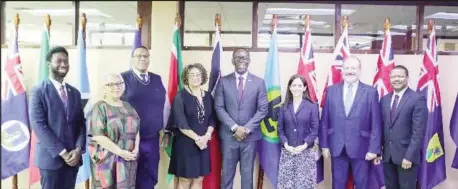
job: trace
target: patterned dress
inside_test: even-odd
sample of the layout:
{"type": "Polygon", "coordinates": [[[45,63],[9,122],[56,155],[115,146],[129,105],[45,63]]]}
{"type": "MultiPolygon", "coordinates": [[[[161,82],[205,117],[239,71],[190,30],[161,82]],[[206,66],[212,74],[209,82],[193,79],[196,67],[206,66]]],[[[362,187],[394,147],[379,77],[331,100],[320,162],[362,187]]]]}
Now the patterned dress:
{"type": "Polygon", "coordinates": [[[317,189],[316,178],[316,171],[315,150],[312,148],[308,148],[303,151],[299,154],[293,155],[282,146],[281,152],[279,168],[277,188],[280,189],[317,189]]]}
{"type": "Polygon", "coordinates": [[[88,147],[91,161],[92,183],[92,189],[134,189],[136,180],[137,161],[127,161],[120,157],[105,149],[90,138],[94,136],[106,136],[123,150],[133,151],[135,147],[136,138],[139,128],[140,119],[134,108],[128,103],[124,101],[122,107],[113,106],[103,101],[99,101],[94,106],[90,117],[88,120],[88,132],[89,142],[88,147]]]}

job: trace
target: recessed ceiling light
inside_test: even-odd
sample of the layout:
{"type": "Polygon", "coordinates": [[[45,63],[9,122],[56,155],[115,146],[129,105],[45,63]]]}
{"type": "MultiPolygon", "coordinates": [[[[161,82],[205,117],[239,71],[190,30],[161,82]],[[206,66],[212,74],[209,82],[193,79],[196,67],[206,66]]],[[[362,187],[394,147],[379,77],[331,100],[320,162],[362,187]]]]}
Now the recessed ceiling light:
{"type": "MultiPolygon", "coordinates": [[[[50,14],[50,16],[73,16],[74,14],[74,9],[27,9],[25,10],[21,10],[22,12],[26,12],[33,15],[38,16],[44,16],[42,15],[50,14]]],[[[111,16],[104,13],[96,9],[80,9],[81,14],[82,13],[84,13],[88,16],[100,16],[110,18],[111,16]]]]}
{"type": "Polygon", "coordinates": [[[425,17],[424,19],[434,19],[432,18],[437,19],[458,19],[458,13],[450,13],[442,12],[438,12],[433,14],[432,14],[425,17]]]}
{"type": "MultiPolygon", "coordinates": [[[[335,9],[301,9],[283,8],[268,8],[265,14],[282,14],[301,15],[334,15],[335,13],[335,9]]],[[[355,10],[346,9],[342,9],[342,15],[351,15],[355,10]]]]}

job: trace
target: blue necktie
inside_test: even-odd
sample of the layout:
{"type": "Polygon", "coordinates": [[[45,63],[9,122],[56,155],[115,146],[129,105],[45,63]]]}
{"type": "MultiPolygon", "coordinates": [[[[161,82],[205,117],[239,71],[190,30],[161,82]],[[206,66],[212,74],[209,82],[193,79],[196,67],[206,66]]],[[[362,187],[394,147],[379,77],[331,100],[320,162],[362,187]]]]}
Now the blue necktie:
{"type": "Polygon", "coordinates": [[[140,74],[142,81],[146,83],[147,82],[146,75],[147,74],[142,74],[144,73],[140,74]]]}
{"type": "Polygon", "coordinates": [[[395,115],[396,110],[398,103],[399,99],[399,95],[395,95],[395,97],[392,105],[390,114],[391,122],[393,122],[395,115]]]}
{"type": "Polygon", "coordinates": [[[344,103],[346,115],[348,116],[353,102],[353,96],[352,85],[350,85],[352,84],[348,85],[348,88],[344,103]]]}

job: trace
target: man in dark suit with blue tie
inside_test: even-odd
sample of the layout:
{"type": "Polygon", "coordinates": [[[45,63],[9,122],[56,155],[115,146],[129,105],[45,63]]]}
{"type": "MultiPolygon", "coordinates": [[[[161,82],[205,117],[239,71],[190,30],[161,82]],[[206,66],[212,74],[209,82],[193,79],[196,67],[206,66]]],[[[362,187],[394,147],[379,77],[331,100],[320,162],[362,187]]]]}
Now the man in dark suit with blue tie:
{"type": "Polygon", "coordinates": [[[369,169],[369,163],[381,152],[381,117],[379,99],[376,89],[359,81],[361,70],[361,61],[355,56],[351,55],[345,59],[342,68],[342,74],[344,82],[329,87],[326,96],[322,114],[319,143],[323,151],[323,156],[328,159],[331,155],[332,171],[333,189],[344,189],[346,186],[350,165],[355,183],[357,189],[364,189],[368,188],[367,184],[369,169]]]}
{"type": "Polygon", "coordinates": [[[29,109],[29,113],[31,126],[38,139],[35,151],[35,158],[34,162],[40,170],[41,180],[41,187],[44,189],[74,189],[78,170],[82,164],[81,157],[85,150],[86,138],[85,120],[81,102],[81,93],[76,89],[63,81],[69,70],[68,53],[64,47],[54,47],[48,53],[46,58],[50,73],[50,77],[32,88],[31,93],[29,109]]]}
{"type": "MultiPolygon", "coordinates": [[[[408,189],[415,188],[418,168],[420,161],[420,155],[421,147],[427,122],[428,112],[426,102],[426,98],[422,95],[408,88],[409,74],[408,69],[401,65],[397,65],[390,71],[390,81],[394,91],[381,99],[381,106],[383,121],[383,161],[386,189],[408,189]]],[[[375,161],[376,164],[380,163],[378,157],[375,161]]]]}

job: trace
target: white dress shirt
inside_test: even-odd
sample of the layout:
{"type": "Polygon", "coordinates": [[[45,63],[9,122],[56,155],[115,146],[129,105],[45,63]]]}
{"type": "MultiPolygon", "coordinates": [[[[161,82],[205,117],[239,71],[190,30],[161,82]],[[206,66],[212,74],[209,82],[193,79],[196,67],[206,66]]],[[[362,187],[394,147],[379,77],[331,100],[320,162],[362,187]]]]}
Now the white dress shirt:
{"type": "MultiPolygon", "coordinates": [[[[60,83],[52,78],[50,76],[49,78],[53,85],[56,89],[59,96],[62,98],[60,93],[60,89],[63,85],[64,86],[64,90],[66,94],[66,96],[68,96],[67,93],[67,89],[64,81],[61,83],[60,83]]],[[[61,156],[68,151],[65,149],[64,149],[58,154],[61,156]]]]}
{"type": "Polygon", "coordinates": [[[148,72],[144,73],[140,73],[139,71],[134,68],[132,68],[132,69],[136,76],[138,76],[138,78],[143,79],[143,77],[139,74],[145,74],[146,75],[145,79],[146,81],[144,82],[148,82],[149,80],[149,76],[148,72]]]}
{"type": "Polygon", "coordinates": [[[391,108],[394,102],[395,96],[396,95],[400,96],[399,97],[397,104],[397,106],[398,106],[400,102],[403,95],[407,89],[409,87],[407,87],[405,88],[398,93],[394,91],[393,90],[393,95],[391,101],[390,106],[391,108]]]}
{"type": "Polygon", "coordinates": [[[243,88],[245,88],[245,86],[247,79],[248,72],[246,72],[242,75],[240,75],[236,72],[235,71],[236,83],[236,87],[238,90],[239,81],[240,83],[239,77],[242,76],[243,78],[243,88]]]}
{"type": "MultiPolygon", "coordinates": [[[[353,97],[353,101],[354,103],[354,98],[355,98],[358,87],[360,81],[358,81],[356,82],[350,85],[352,85],[352,90],[353,94],[352,99],[353,97]]],[[[343,98],[344,102],[346,99],[345,99],[348,92],[348,86],[351,84],[349,84],[345,82],[344,81],[343,92],[343,98]]]]}
{"type": "Polygon", "coordinates": [[[51,81],[53,85],[57,91],[59,96],[61,97],[60,90],[61,87],[64,86],[64,90],[67,97],[68,96],[67,93],[67,89],[64,81],[61,83],[60,83],[52,78],[50,76],[49,78],[51,81]]]}
{"type": "MultiPolygon", "coordinates": [[[[247,79],[248,71],[246,72],[242,75],[238,74],[239,73],[235,72],[236,86],[236,87],[238,91],[238,86],[240,81],[239,78],[241,75],[244,78],[243,81],[243,89],[245,88],[247,79]]],[[[238,125],[236,124],[231,127],[231,131],[233,131],[233,133],[238,125]]]]}

